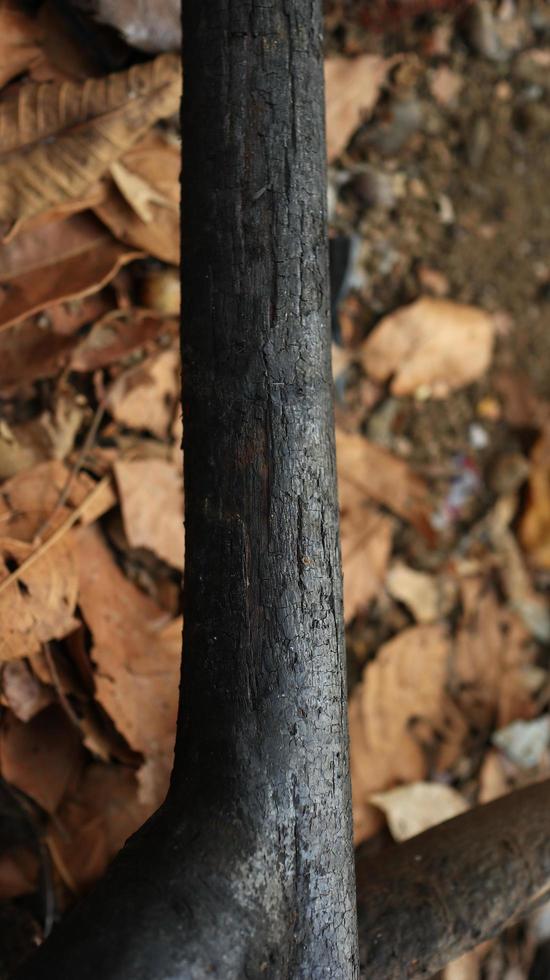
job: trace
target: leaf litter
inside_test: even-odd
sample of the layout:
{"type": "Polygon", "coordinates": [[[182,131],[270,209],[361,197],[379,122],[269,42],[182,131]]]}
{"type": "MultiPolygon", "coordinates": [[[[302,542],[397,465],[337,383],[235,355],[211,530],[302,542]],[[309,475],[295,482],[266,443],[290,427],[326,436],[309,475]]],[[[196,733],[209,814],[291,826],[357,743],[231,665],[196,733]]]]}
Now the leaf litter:
{"type": "MultiPolygon", "coordinates": [[[[451,13],[443,11],[372,34],[335,0],[327,10],[327,114],[332,234],[358,242],[333,318],[338,471],[350,694],[349,709],[355,842],[381,847],[389,831],[398,840],[550,772],[548,737],[548,430],[550,390],[541,377],[549,355],[533,298],[546,295],[548,275],[527,225],[530,203],[513,185],[491,187],[495,172],[512,172],[512,165],[490,162],[510,142],[502,137],[523,113],[513,137],[540,156],[536,120],[525,124],[525,84],[535,106],[545,52],[523,22],[514,39],[498,24],[498,42],[460,33],[451,13]],[[453,165],[455,146],[462,147],[469,184],[483,191],[466,194],[453,165]],[[505,90],[498,60],[521,45],[505,90]]],[[[0,215],[5,240],[0,247],[0,701],[0,773],[15,794],[23,794],[53,871],[58,913],[99,877],[125,840],[161,802],[168,784],[177,711],[182,622],[180,588],[184,557],[179,404],[179,135],[175,118],[181,74],[175,55],[132,59],[124,72],[93,68],[77,48],[61,58],[62,34],[48,3],[38,22],[0,2],[0,169],[4,176],[0,215]]],[[[44,866],[29,842],[15,837],[0,856],[0,893],[13,901],[36,890],[44,866]]],[[[450,965],[444,976],[478,979],[496,944],[450,965]]]]}

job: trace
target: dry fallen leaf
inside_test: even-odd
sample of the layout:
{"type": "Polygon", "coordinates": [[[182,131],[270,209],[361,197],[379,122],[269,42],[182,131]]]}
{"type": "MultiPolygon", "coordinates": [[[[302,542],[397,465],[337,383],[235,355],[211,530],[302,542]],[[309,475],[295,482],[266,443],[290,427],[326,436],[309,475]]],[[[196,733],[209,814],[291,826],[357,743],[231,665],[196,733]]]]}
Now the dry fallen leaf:
{"type": "Polygon", "coordinates": [[[70,355],[71,370],[82,372],[89,372],[116,362],[162,337],[167,337],[176,334],[179,325],[177,321],[164,319],[142,311],[132,311],[123,315],[107,316],[95,323],[90,332],[75,348],[70,355]]]}
{"type": "Polygon", "coordinates": [[[521,520],[519,534],[521,544],[533,562],[538,566],[546,569],[550,568],[550,435],[546,430],[536,443],[531,454],[531,462],[528,491],[528,501],[521,520]]]}
{"type": "Polygon", "coordinates": [[[76,338],[55,333],[38,325],[34,318],[16,324],[0,333],[0,394],[6,395],[16,390],[18,386],[32,382],[39,378],[48,378],[59,373],[69,357],[71,350],[76,344],[76,338]]]}
{"type": "Polygon", "coordinates": [[[83,297],[100,289],[115,276],[120,267],[141,254],[116,241],[97,219],[90,215],[82,214],[46,224],[37,231],[22,233],[0,250],[0,330],[12,324],[61,301],[83,297]]]}
{"type": "Polygon", "coordinates": [[[146,547],[173,567],[183,570],[184,562],[183,487],[183,473],[168,461],[152,460],[116,461],[114,469],[119,492],[126,536],[131,547],[146,547]]]}
{"type": "Polygon", "coordinates": [[[480,980],[481,974],[481,965],[482,953],[474,949],[466,953],[446,966],[442,975],[442,980],[480,980]]]}
{"type": "MultiPolygon", "coordinates": [[[[76,625],[73,614],[76,606],[78,577],[71,533],[69,532],[38,558],[34,564],[26,570],[0,594],[0,661],[6,661],[31,655],[39,650],[41,643],[66,636],[76,625]]],[[[30,555],[37,549],[24,541],[6,537],[0,537],[0,583],[30,555]]]]}
{"type": "Polygon", "coordinates": [[[94,209],[96,213],[118,239],[162,260],[175,265],[179,264],[179,176],[181,165],[181,153],[179,148],[168,143],[160,135],[152,134],[125,154],[109,171],[115,182],[108,191],[106,200],[94,209]]]}
{"type": "Polygon", "coordinates": [[[375,380],[385,381],[392,377],[391,390],[395,396],[411,395],[421,391],[424,395],[436,398],[446,397],[448,393],[471,383],[483,375],[489,366],[492,354],[494,327],[490,316],[481,309],[443,299],[424,297],[382,319],[364,343],[361,353],[361,360],[366,370],[375,380]]]}
{"type": "Polygon", "coordinates": [[[379,793],[372,794],[369,800],[384,812],[393,838],[397,841],[404,841],[426,830],[467,810],[468,804],[458,791],[445,784],[420,781],[379,793]]]}
{"type": "Polygon", "coordinates": [[[92,657],[97,669],[95,678],[97,698],[133,749],[143,753],[146,761],[139,774],[141,800],[159,805],[165,794],[171,769],[178,699],[181,646],[181,620],[166,624],[166,615],[156,604],[124,577],[98,532],[91,527],[79,531],[80,581],[79,604],[93,637],[92,657]]]}
{"type": "Polygon", "coordinates": [[[410,609],[418,623],[428,623],[433,622],[447,615],[452,607],[456,591],[453,581],[449,578],[427,574],[413,569],[398,561],[392,565],[386,577],[386,587],[392,597],[403,603],[410,609]]]}
{"type": "Polygon", "coordinates": [[[83,761],[83,753],[79,733],[58,705],[52,705],[35,716],[32,720],[25,724],[8,712],[3,715],[0,731],[0,769],[4,778],[15,787],[28,795],[49,813],[54,813],[66,792],[77,777],[83,761]]]}
{"type": "Polygon", "coordinates": [[[3,0],[0,4],[0,88],[4,87],[9,81],[37,66],[45,59],[42,50],[42,30],[35,20],[25,15],[22,11],[17,9],[13,0],[3,0]]]}
{"type": "Polygon", "coordinates": [[[324,67],[325,73],[327,145],[328,160],[332,161],[345,149],[350,138],[361,123],[369,116],[377,102],[380,90],[395,59],[387,59],[375,54],[365,54],[354,58],[336,56],[325,59],[324,67]]]}
{"type": "Polygon", "coordinates": [[[337,428],[336,443],[340,506],[344,510],[353,510],[359,501],[369,499],[385,506],[392,512],[423,531],[428,525],[430,507],[426,482],[412,471],[408,464],[391,453],[358,434],[347,433],[337,428]]]}
{"type": "Polygon", "coordinates": [[[109,411],[118,422],[133,429],[150,431],[161,439],[165,439],[173,417],[180,390],[179,371],[179,353],[174,350],[166,350],[148,359],[134,368],[125,372],[113,386],[109,396],[109,411]]]}
{"type": "Polygon", "coordinates": [[[139,802],[137,781],[133,772],[125,767],[95,763],[86,768],[79,783],[65,798],[49,831],[47,841],[57,871],[71,890],[77,892],[87,888],[103,875],[109,863],[127,839],[145,821],[152,811],[152,807],[148,807],[139,802]]]}
{"type": "Polygon", "coordinates": [[[517,617],[498,601],[490,585],[476,578],[462,580],[461,587],[463,614],[453,646],[450,667],[449,686],[471,724],[483,731],[490,730],[494,724],[505,725],[518,718],[531,718],[537,711],[530,684],[530,666],[534,659],[534,649],[525,628],[517,617]]]}
{"type": "Polygon", "coordinates": [[[501,496],[492,511],[488,516],[488,530],[494,550],[500,561],[500,573],[504,590],[509,600],[510,606],[519,616],[530,633],[544,644],[550,641],[550,610],[545,597],[539,594],[535,590],[516,536],[510,528],[517,506],[516,498],[513,494],[509,496],[501,496]]]}
{"type": "Polygon", "coordinates": [[[366,836],[372,826],[372,794],[389,788],[398,783],[409,783],[424,779],[433,765],[444,770],[459,758],[467,729],[464,719],[447,694],[448,663],[451,646],[444,628],[439,625],[424,625],[407,629],[381,647],[375,659],[366,666],[361,683],[355,688],[350,701],[350,715],[354,716],[351,741],[351,764],[356,844],[366,836]],[[353,731],[359,731],[359,737],[354,737],[353,731]]]}
{"type": "Polygon", "coordinates": [[[0,854],[0,901],[5,901],[35,892],[38,886],[40,868],[36,853],[24,846],[16,846],[0,854]]]}
{"type": "Polygon", "coordinates": [[[340,530],[343,572],[344,611],[346,623],[354,618],[360,611],[364,611],[372,599],[376,597],[383,583],[391,551],[394,522],[388,516],[381,514],[362,500],[356,507],[342,510],[340,521],[340,530]]]}
{"type": "Polygon", "coordinates": [[[87,79],[84,83],[67,81],[29,84],[21,86],[15,97],[0,104],[0,136],[3,155],[0,161],[0,227],[13,236],[28,219],[54,210],[66,201],[79,201],[123,154],[159,119],[170,115],[178,110],[181,88],[181,69],[178,55],[162,55],[154,60],[132,66],[128,70],[97,79],[87,79]]]}

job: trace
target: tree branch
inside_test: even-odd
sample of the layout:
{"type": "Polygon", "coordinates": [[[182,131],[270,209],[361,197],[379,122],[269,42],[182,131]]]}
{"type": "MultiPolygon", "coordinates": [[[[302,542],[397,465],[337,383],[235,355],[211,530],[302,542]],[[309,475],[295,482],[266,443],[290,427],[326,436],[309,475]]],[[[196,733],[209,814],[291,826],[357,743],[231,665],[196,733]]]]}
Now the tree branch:
{"type": "Polygon", "coordinates": [[[365,977],[386,980],[430,977],[452,959],[483,941],[496,935],[550,897],[550,784],[549,780],[525,788],[445,822],[369,860],[358,855],[357,866],[359,926],[361,962],[365,977]]]}

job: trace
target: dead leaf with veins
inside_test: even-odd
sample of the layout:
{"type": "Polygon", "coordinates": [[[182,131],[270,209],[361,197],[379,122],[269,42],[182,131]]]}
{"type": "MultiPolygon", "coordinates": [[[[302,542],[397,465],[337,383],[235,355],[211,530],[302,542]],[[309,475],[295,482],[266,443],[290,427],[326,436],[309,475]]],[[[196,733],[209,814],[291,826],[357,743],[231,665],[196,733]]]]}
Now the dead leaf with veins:
{"type": "Polygon", "coordinates": [[[0,108],[0,223],[5,237],[15,235],[28,220],[53,211],[62,204],[81,200],[117,160],[147,132],[155,121],[178,111],[181,92],[181,67],[178,55],[161,55],[155,60],[132,66],[126,71],[80,82],[65,81],[61,82],[31,83],[21,86],[13,99],[3,101],[0,108]]]}

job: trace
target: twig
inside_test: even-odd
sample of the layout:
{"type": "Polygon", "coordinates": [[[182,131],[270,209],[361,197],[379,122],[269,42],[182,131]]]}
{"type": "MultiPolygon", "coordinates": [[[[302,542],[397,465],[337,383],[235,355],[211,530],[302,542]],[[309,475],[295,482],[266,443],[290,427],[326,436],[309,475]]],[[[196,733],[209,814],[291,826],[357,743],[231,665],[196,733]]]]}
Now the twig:
{"type": "Polygon", "coordinates": [[[54,531],[52,535],[25,559],[20,566],[0,582],[0,595],[13,583],[21,578],[25,572],[70,530],[91,502],[107,486],[111,479],[110,473],[99,481],[87,497],[72,511],[61,525],[54,531]]]}
{"type": "Polygon", "coordinates": [[[105,410],[110,391],[110,389],[98,403],[92,422],[80,451],[68,475],[65,483],[61,490],[57,501],[52,511],[38,529],[34,537],[34,543],[38,544],[56,514],[66,502],[74,482],[96,438],[105,410]]]}

